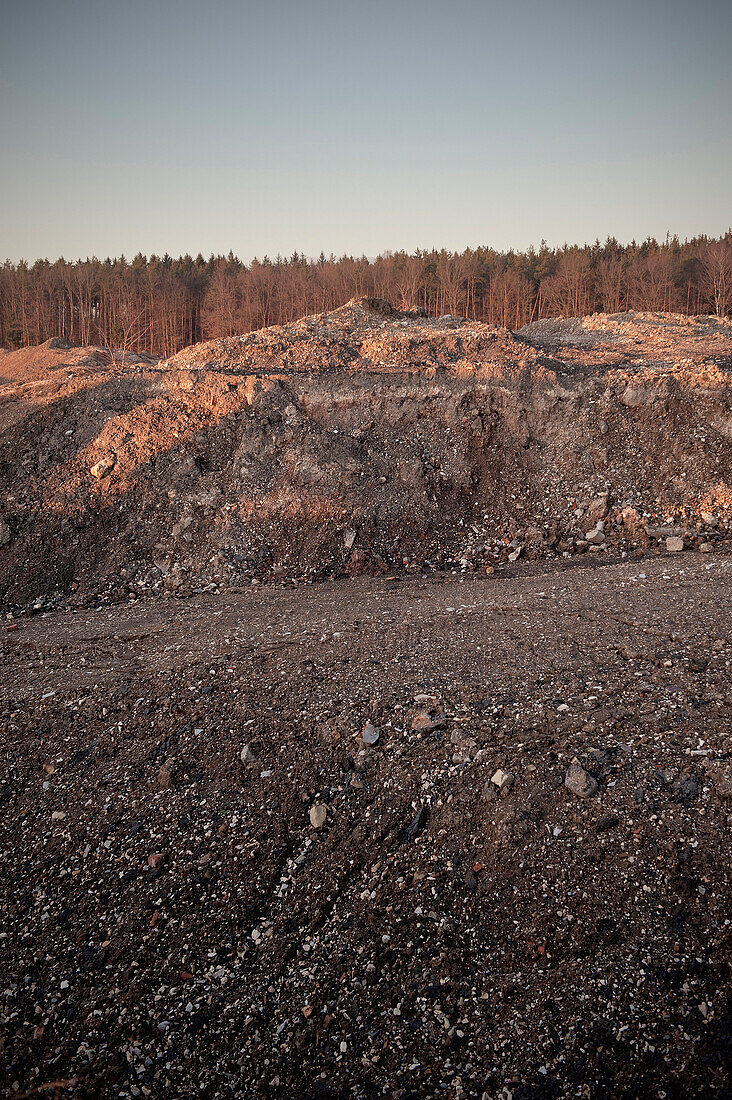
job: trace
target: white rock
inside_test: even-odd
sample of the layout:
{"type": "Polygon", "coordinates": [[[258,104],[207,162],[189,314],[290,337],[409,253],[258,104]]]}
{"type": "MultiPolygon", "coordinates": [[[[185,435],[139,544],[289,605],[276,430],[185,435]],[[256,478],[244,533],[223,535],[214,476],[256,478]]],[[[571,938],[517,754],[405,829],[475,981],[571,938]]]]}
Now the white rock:
{"type": "Polygon", "coordinates": [[[495,785],[500,791],[506,791],[510,790],[514,782],[514,777],[512,773],[498,769],[491,778],[491,783],[495,785]]]}
{"type": "Polygon", "coordinates": [[[327,807],[323,804],[317,804],[312,806],[309,812],[310,821],[313,828],[318,829],[324,825],[327,817],[327,807]]]}

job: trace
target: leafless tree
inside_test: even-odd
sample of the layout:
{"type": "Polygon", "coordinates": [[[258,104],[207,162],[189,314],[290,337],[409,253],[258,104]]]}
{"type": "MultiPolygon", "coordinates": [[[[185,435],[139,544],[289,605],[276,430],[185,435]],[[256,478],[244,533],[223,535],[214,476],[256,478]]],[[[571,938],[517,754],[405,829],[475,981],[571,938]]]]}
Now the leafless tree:
{"type": "Polygon", "coordinates": [[[704,287],[713,307],[714,312],[718,318],[725,319],[732,302],[732,240],[724,239],[712,243],[702,252],[701,257],[704,287]]]}

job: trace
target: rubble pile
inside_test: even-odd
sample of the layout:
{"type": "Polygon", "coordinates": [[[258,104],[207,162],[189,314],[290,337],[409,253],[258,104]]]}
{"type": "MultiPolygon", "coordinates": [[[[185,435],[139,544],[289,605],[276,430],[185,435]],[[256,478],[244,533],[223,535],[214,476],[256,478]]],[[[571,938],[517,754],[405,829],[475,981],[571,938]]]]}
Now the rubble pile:
{"type": "Polygon", "coordinates": [[[491,572],[524,560],[695,548],[713,552],[729,548],[732,495],[731,328],[711,319],[628,314],[535,323],[518,334],[461,318],[402,313],[380,300],[362,299],[334,311],[240,337],[196,345],[163,362],[65,346],[61,341],[3,356],[0,391],[0,596],[13,608],[48,606],[62,599],[120,601],[158,592],[184,595],[269,581],[300,582],[340,575],[448,570],[491,572]]]}

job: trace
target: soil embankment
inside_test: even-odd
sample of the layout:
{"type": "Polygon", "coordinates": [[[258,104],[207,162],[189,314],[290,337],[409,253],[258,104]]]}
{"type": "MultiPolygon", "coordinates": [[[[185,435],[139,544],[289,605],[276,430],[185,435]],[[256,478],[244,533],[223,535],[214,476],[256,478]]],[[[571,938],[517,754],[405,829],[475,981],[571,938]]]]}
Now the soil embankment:
{"type": "Polygon", "coordinates": [[[120,600],[163,590],[180,594],[237,587],[261,580],[302,580],[336,575],[450,568],[485,571],[511,560],[642,549],[680,536],[688,547],[728,547],[732,500],[732,406],[730,400],[731,328],[711,319],[634,314],[536,323],[517,334],[457,318],[430,319],[394,311],[387,303],[359,299],[334,312],[237,338],[193,346],[161,364],[130,356],[121,364],[97,349],[69,349],[58,342],[2,356],[0,415],[0,592],[7,605],[48,604],[61,597],[120,600]]]}

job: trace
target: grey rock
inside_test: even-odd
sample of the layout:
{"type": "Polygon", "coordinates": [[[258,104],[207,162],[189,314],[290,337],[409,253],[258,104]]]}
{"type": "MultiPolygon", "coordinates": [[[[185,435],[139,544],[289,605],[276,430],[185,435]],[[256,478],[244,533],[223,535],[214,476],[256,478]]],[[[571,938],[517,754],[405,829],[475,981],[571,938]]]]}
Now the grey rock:
{"type": "Polygon", "coordinates": [[[622,394],[620,400],[627,408],[637,408],[654,402],[656,398],[655,392],[646,390],[639,386],[629,385],[622,394]]]}
{"type": "Polygon", "coordinates": [[[256,757],[250,745],[251,744],[245,744],[240,753],[240,759],[243,764],[248,764],[256,762],[256,757]]]}
{"type": "Polygon", "coordinates": [[[661,539],[673,536],[679,536],[683,535],[683,529],[675,526],[654,526],[647,523],[645,525],[646,534],[650,537],[656,539],[661,539]]]}
{"type": "Polygon", "coordinates": [[[361,737],[365,745],[373,746],[378,742],[380,735],[379,730],[368,720],[362,732],[361,737]]]}
{"type": "Polygon", "coordinates": [[[727,799],[732,799],[732,765],[725,765],[720,763],[708,766],[708,772],[713,784],[715,792],[720,798],[727,799]]]}
{"type": "Polygon", "coordinates": [[[590,503],[587,509],[586,518],[589,524],[594,525],[602,529],[602,527],[599,521],[604,519],[608,512],[609,491],[605,491],[597,495],[590,503]]]}

